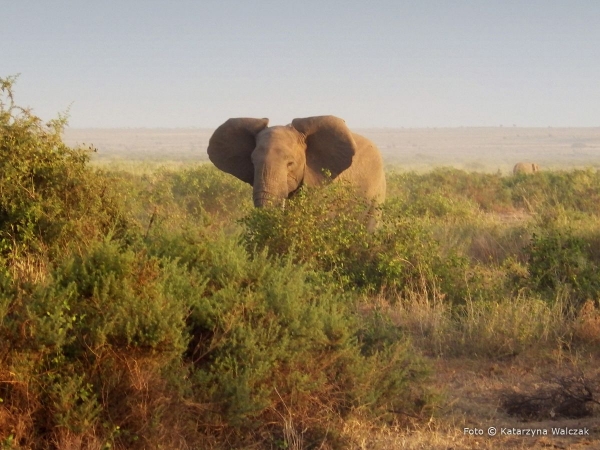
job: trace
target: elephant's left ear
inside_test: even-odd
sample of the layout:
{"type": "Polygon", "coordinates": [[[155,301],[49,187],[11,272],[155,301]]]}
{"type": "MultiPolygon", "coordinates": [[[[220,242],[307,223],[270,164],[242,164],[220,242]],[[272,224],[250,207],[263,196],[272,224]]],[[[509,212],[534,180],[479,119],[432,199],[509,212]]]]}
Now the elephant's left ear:
{"type": "Polygon", "coordinates": [[[305,136],[307,149],[306,154],[306,170],[304,182],[309,185],[319,184],[325,180],[324,170],[329,171],[332,178],[336,178],[339,174],[350,167],[357,148],[356,144],[344,120],[334,116],[318,116],[306,118],[297,118],[292,121],[292,126],[305,136]]]}
{"type": "Polygon", "coordinates": [[[245,182],[253,186],[254,178],[254,167],[251,160],[251,155],[256,145],[256,135],[268,126],[269,119],[265,118],[261,119],[251,118],[231,118],[216,129],[210,139],[207,151],[209,158],[217,168],[233,175],[245,182]]]}

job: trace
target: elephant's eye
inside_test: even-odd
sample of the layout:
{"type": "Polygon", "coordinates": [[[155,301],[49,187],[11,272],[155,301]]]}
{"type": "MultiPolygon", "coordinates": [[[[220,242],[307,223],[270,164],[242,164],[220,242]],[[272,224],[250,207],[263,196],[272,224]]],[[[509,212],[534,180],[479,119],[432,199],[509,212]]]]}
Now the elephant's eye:
{"type": "Polygon", "coordinates": [[[291,161],[289,163],[288,161],[287,167],[289,168],[293,167],[294,163],[295,162],[291,161]]]}

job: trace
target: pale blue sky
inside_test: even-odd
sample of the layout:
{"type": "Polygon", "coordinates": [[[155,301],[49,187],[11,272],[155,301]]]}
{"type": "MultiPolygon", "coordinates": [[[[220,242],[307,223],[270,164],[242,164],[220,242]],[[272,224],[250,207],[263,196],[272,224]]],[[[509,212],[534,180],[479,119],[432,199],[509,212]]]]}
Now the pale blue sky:
{"type": "Polygon", "coordinates": [[[352,0],[260,1],[200,0],[196,1],[106,0],[91,2],[82,0],[0,0],[0,77],[21,73],[16,86],[17,102],[31,107],[46,120],[69,107],[71,127],[215,127],[230,117],[269,117],[272,124],[286,124],[296,117],[327,114],[341,116],[351,127],[499,126],[600,126],[600,0],[472,0],[356,1],[352,0]]]}

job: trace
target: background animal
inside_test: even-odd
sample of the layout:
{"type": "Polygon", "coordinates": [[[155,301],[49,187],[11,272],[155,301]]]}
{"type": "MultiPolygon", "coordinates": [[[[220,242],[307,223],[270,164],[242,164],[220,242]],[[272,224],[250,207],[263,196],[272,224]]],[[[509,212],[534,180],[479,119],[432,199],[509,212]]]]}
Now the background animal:
{"type": "Polygon", "coordinates": [[[534,173],[539,171],[539,168],[538,164],[529,162],[519,162],[514,166],[513,170],[513,174],[527,174],[534,173]]]}
{"type": "Polygon", "coordinates": [[[333,179],[346,181],[356,188],[358,194],[370,201],[373,208],[385,200],[386,184],[381,154],[376,145],[364,137],[350,131],[343,120],[333,115],[294,119],[290,125],[268,127],[268,119],[244,118],[231,118],[216,129],[210,139],[207,151],[210,159],[218,168],[253,186],[254,205],[260,207],[270,204],[280,204],[295,193],[302,185],[313,187],[321,184],[327,179],[323,171],[328,171],[333,179]]]}

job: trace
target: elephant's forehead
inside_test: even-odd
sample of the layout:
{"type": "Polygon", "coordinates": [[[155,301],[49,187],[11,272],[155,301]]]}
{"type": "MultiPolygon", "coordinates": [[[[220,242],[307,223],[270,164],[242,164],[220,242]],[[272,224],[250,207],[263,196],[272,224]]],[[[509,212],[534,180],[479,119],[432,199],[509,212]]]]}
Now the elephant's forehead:
{"type": "Polygon", "coordinates": [[[261,145],[293,146],[297,145],[301,137],[299,132],[290,126],[275,126],[264,129],[257,135],[257,144],[261,145]]]}

